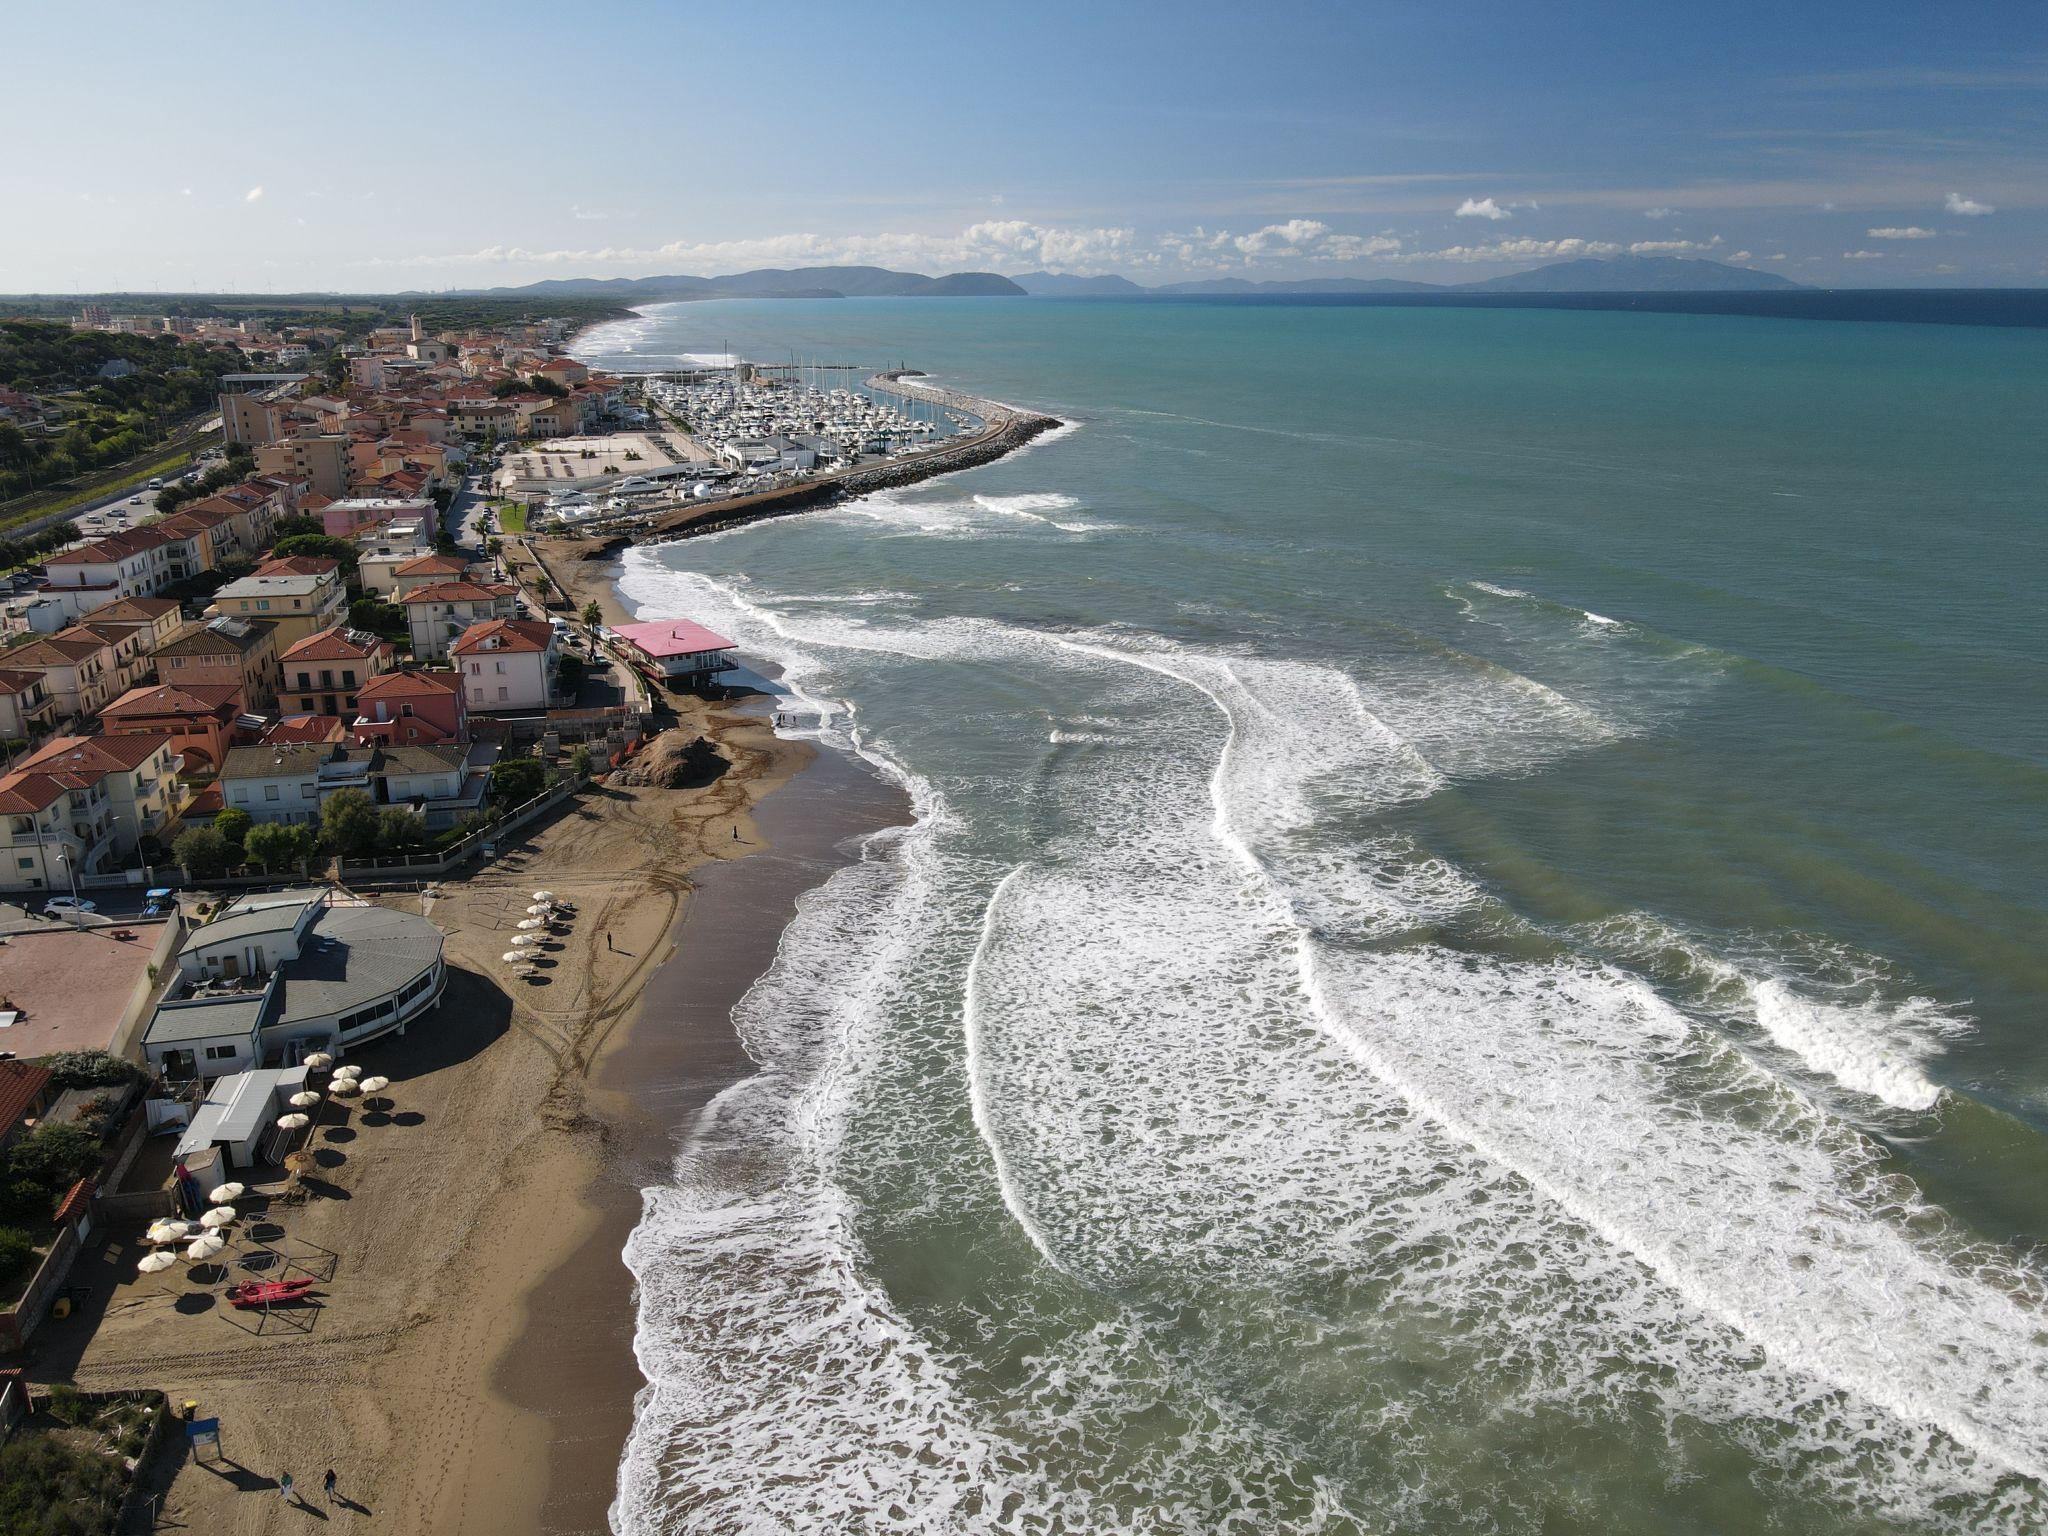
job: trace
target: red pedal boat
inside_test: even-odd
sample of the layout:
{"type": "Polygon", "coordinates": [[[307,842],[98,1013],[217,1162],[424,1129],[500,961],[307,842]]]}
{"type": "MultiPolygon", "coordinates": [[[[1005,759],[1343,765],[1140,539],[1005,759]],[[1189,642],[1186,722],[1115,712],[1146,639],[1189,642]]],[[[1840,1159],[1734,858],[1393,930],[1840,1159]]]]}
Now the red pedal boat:
{"type": "Polygon", "coordinates": [[[225,1293],[231,1304],[238,1308],[252,1308],[304,1299],[317,1283],[314,1279],[302,1278],[283,1281],[260,1282],[252,1281],[231,1285],[225,1293]]]}

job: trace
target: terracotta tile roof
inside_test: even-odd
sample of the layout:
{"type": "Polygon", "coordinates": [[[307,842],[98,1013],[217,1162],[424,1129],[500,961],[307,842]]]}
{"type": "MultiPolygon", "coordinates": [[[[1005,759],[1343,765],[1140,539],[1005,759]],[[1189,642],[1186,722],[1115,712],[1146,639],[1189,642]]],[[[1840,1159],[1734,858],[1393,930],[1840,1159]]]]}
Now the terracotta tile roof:
{"type": "Polygon", "coordinates": [[[341,626],[306,636],[286,650],[280,659],[285,662],[298,661],[366,659],[390,649],[377,635],[341,626]]]}
{"type": "Polygon", "coordinates": [[[460,693],[459,675],[451,671],[418,669],[396,671],[380,675],[366,682],[358,692],[358,706],[373,699],[460,693]]]}
{"type": "Polygon", "coordinates": [[[215,782],[200,789],[185,806],[184,814],[190,816],[215,814],[224,808],[224,797],[220,784],[215,782]]]}
{"type": "Polygon", "coordinates": [[[106,642],[81,637],[66,639],[60,634],[33,641],[0,654],[0,663],[10,667],[27,667],[40,668],[75,665],[106,650],[106,642]]]}
{"type": "Polygon", "coordinates": [[[55,774],[100,775],[114,771],[133,771],[169,745],[170,737],[155,733],[134,733],[91,737],[56,737],[21,764],[21,771],[55,774]]]}
{"type": "Polygon", "coordinates": [[[0,1062],[0,1127],[10,1127],[18,1123],[31,1112],[47,1089],[51,1076],[49,1069],[28,1062],[9,1060],[0,1062]]]}
{"type": "Polygon", "coordinates": [[[238,707],[243,688],[230,684],[165,684],[132,689],[104,707],[101,712],[102,719],[172,715],[211,716],[230,704],[238,707]]]}
{"type": "Polygon", "coordinates": [[[26,669],[0,668],[0,695],[11,695],[23,692],[45,679],[40,671],[26,669]]]}
{"type": "Polygon", "coordinates": [[[318,744],[341,739],[346,733],[347,722],[340,717],[308,714],[281,717],[261,734],[260,742],[265,745],[288,744],[318,744]]]}
{"type": "Polygon", "coordinates": [[[59,1202],[53,1219],[54,1224],[61,1227],[83,1216],[89,1207],[97,1185],[91,1178],[84,1178],[74,1183],[59,1202]]]}
{"type": "Polygon", "coordinates": [[[171,541],[151,526],[118,532],[47,558],[45,565],[81,565],[114,562],[131,558],[162,546],[171,541]]]}
{"type": "Polygon", "coordinates": [[[506,584],[484,583],[455,580],[426,585],[415,589],[402,598],[401,602],[408,604],[424,602],[489,602],[516,595],[516,588],[506,584]]]}
{"type": "Polygon", "coordinates": [[[450,648],[452,655],[465,655],[483,651],[523,653],[540,653],[547,649],[552,639],[552,629],[547,623],[529,620],[492,619],[471,626],[462,633],[450,648]]]}
{"type": "Polygon", "coordinates": [[[85,622],[150,622],[180,610],[181,605],[174,599],[141,597],[121,599],[97,607],[83,616],[85,622]]]}
{"type": "Polygon", "coordinates": [[[393,576],[432,575],[460,576],[468,567],[467,562],[458,556],[434,553],[421,555],[393,567],[393,576]]]}
{"type": "Polygon", "coordinates": [[[289,575],[316,576],[337,573],[340,568],[339,561],[333,558],[296,555],[294,556],[268,559],[256,567],[252,574],[257,577],[289,575]]]}
{"type": "Polygon", "coordinates": [[[72,789],[86,787],[49,774],[17,772],[0,779],[0,813],[33,815],[47,809],[53,802],[72,789]]]}

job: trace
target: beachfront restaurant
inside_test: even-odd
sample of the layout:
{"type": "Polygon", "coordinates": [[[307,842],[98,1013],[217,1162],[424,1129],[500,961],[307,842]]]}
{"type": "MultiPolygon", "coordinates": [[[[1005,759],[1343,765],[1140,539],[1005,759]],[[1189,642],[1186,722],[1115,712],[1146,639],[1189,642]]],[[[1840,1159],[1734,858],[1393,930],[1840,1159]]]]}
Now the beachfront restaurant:
{"type": "Polygon", "coordinates": [[[180,974],[143,1033],[143,1053],[150,1066],[170,1078],[206,1080],[255,1068],[291,1066],[316,1050],[339,1054],[394,1030],[402,1033],[410,1022],[439,1003],[445,983],[441,932],[424,918],[371,905],[320,887],[245,896],[195,932],[175,959],[180,974]]]}
{"type": "Polygon", "coordinates": [[[672,685],[689,686],[701,683],[737,665],[733,657],[737,643],[687,619],[666,619],[618,625],[607,633],[624,648],[628,660],[644,673],[656,674],[672,685]]]}

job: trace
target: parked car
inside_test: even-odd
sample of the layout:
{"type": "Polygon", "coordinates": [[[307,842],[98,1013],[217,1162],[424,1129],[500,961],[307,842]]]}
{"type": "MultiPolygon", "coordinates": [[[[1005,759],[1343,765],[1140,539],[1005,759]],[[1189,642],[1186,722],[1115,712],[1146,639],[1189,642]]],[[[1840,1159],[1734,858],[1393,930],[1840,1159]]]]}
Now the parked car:
{"type": "Polygon", "coordinates": [[[166,915],[175,909],[175,898],[172,888],[153,888],[145,892],[145,904],[141,915],[145,917],[156,917],[166,915]]]}
{"type": "Polygon", "coordinates": [[[66,896],[57,896],[49,899],[44,903],[42,910],[44,916],[68,916],[81,913],[96,912],[96,903],[91,900],[66,896]]]}

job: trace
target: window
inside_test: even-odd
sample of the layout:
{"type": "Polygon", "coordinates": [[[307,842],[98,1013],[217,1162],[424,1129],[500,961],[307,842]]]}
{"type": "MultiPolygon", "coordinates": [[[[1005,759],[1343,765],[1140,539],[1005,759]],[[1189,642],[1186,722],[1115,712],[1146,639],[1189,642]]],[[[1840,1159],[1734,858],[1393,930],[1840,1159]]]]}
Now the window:
{"type": "Polygon", "coordinates": [[[270,601],[267,599],[257,599],[255,603],[256,608],[260,611],[268,611],[270,607],[270,601]]]}
{"type": "Polygon", "coordinates": [[[504,702],[508,700],[508,688],[501,686],[497,690],[497,701],[504,702]]]}
{"type": "Polygon", "coordinates": [[[342,670],[343,687],[354,687],[357,681],[355,672],[353,668],[342,670]]]}
{"type": "Polygon", "coordinates": [[[274,802],[280,800],[280,787],[275,784],[269,784],[264,787],[265,801],[274,802]]]}
{"type": "Polygon", "coordinates": [[[309,696],[301,696],[299,707],[302,712],[311,712],[314,707],[314,700],[309,696]]]}
{"type": "Polygon", "coordinates": [[[32,856],[20,856],[17,861],[18,867],[22,869],[32,869],[34,866],[34,860],[32,856]]]}
{"type": "Polygon", "coordinates": [[[297,685],[301,690],[306,689],[312,686],[309,672],[303,671],[298,672],[297,685]]]}
{"type": "Polygon", "coordinates": [[[237,804],[245,804],[249,802],[249,794],[246,786],[236,786],[233,793],[233,798],[237,804]]]}
{"type": "Polygon", "coordinates": [[[210,1045],[206,1047],[205,1052],[206,1060],[227,1060],[236,1058],[239,1054],[239,1049],[235,1044],[226,1045],[210,1045]]]}

